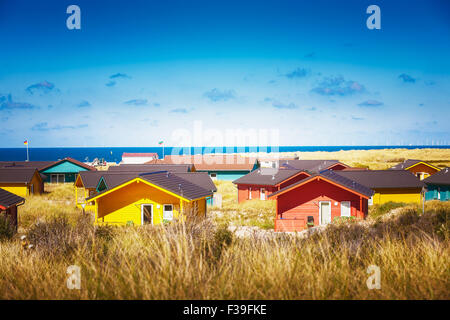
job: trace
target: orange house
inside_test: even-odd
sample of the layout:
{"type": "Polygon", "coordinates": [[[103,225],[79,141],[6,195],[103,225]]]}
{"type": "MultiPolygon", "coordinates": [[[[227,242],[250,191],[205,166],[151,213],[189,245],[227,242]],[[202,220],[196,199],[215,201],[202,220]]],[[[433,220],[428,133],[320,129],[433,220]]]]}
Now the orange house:
{"type": "Polygon", "coordinates": [[[296,183],[290,185],[268,196],[276,200],[276,208],[275,231],[301,231],[308,227],[308,225],[313,226],[323,225],[329,223],[337,217],[351,217],[366,218],[368,211],[368,199],[374,194],[373,190],[354,181],[340,176],[332,171],[325,171],[325,172],[314,174],[296,183]]]}
{"type": "Polygon", "coordinates": [[[390,169],[393,170],[407,170],[411,172],[415,175],[421,180],[422,180],[430,176],[439,171],[441,169],[421,160],[413,159],[408,159],[403,162],[398,164],[390,169]]]}
{"type": "Polygon", "coordinates": [[[18,223],[17,215],[17,211],[18,211],[17,207],[25,203],[25,199],[10,192],[0,188],[0,214],[1,216],[5,215],[8,220],[12,223],[17,232],[17,221],[18,223]]]}

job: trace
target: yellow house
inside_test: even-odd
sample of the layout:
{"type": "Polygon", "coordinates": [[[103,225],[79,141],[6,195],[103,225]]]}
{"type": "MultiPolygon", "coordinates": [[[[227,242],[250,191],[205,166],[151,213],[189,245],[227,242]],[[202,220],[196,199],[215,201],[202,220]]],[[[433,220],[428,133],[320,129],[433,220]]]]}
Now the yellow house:
{"type": "Polygon", "coordinates": [[[419,178],[409,171],[401,170],[363,170],[347,171],[334,171],[339,175],[371,188],[375,193],[369,201],[369,204],[381,204],[392,201],[392,202],[421,203],[425,185],[419,178]]]}
{"type": "Polygon", "coordinates": [[[196,173],[179,175],[165,171],[158,171],[149,173],[135,174],[123,181],[125,175],[105,175],[107,188],[95,195],[85,200],[89,202],[93,200],[95,208],[95,224],[130,225],[157,224],[182,219],[188,216],[206,216],[206,199],[212,196],[214,190],[209,190],[209,185],[213,184],[208,176],[200,177],[196,173]]]}
{"type": "Polygon", "coordinates": [[[0,188],[8,191],[18,196],[23,197],[33,194],[40,194],[44,192],[44,188],[43,177],[36,168],[27,168],[23,167],[19,168],[11,167],[6,168],[0,168],[0,188]]]}
{"type": "Polygon", "coordinates": [[[414,174],[415,175],[421,180],[422,180],[439,171],[441,169],[428,163],[420,160],[412,159],[408,159],[403,162],[398,164],[390,169],[393,170],[407,170],[414,174]]]}

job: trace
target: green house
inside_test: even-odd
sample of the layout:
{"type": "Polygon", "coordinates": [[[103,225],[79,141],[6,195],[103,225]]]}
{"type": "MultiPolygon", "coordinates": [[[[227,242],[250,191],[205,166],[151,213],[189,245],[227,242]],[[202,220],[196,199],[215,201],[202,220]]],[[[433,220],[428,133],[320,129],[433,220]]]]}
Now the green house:
{"type": "Polygon", "coordinates": [[[92,167],[74,159],[70,158],[66,158],[55,162],[45,167],[40,169],[40,173],[44,174],[46,177],[45,182],[54,183],[74,183],[79,172],[84,171],[95,171],[96,169],[92,167]]]}

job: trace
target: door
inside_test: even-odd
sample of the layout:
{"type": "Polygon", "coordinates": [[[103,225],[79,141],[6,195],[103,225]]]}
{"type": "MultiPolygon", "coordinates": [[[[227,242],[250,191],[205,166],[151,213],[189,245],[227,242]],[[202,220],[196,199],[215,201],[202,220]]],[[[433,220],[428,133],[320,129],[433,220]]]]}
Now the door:
{"type": "Polygon", "coordinates": [[[141,220],[142,224],[153,224],[153,220],[152,211],[153,206],[150,204],[143,204],[141,207],[141,220]]]}
{"type": "Polygon", "coordinates": [[[260,200],[266,200],[266,190],[263,188],[261,188],[260,191],[260,200]]]}
{"type": "Polygon", "coordinates": [[[320,209],[319,207],[320,213],[319,211],[320,217],[320,224],[326,224],[331,222],[331,202],[329,201],[322,201],[318,204],[320,204],[320,209]]]}
{"type": "Polygon", "coordinates": [[[341,204],[341,217],[350,217],[351,215],[351,210],[350,201],[342,201],[341,204]]]}

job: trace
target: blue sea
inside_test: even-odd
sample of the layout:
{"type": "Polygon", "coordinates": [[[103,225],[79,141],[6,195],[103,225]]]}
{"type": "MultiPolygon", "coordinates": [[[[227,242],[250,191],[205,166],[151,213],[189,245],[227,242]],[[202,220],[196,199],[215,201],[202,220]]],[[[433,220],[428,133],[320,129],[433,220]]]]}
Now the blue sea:
{"type": "MultiPolygon", "coordinates": [[[[29,148],[29,161],[54,161],[68,157],[76,159],[83,162],[89,162],[96,158],[105,160],[109,162],[120,162],[122,153],[127,152],[144,153],[156,152],[161,159],[163,155],[163,147],[77,147],[75,148],[29,148]]],[[[291,146],[269,147],[225,147],[221,148],[203,147],[179,148],[165,147],[164,150],[165,155],[170,155],[174,150],[174,154],[191,154],[224,153],[238,153],[267,152],[302,152],[325,151],[356,150],[385,149],[390,149],[403,148],[407,149],[438,148],[450,149],[450,146],[410,146],[397,146],[291,146]]],[[[22,161],[27,159],[26,147],[20,148],[0,148],[0,161],[22,161]]]]}

